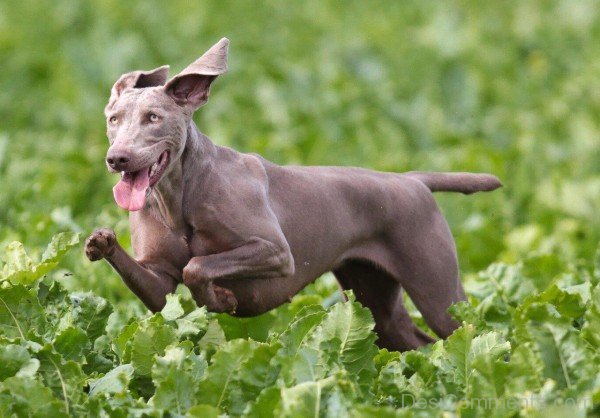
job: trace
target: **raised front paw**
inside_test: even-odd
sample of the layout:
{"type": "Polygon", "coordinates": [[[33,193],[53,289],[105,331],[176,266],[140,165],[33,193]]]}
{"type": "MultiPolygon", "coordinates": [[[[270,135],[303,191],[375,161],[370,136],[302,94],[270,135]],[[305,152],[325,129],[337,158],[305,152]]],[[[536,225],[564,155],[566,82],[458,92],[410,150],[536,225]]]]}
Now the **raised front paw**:
{"type": "Polygon", "coordinates": [[[85,254],[90,261],[96,261],[105,258],[110,257],[114,251],[116,243],[116,236],[113,230],[105,228],[96,229],[86,240],[85,245],[85,254]]]}

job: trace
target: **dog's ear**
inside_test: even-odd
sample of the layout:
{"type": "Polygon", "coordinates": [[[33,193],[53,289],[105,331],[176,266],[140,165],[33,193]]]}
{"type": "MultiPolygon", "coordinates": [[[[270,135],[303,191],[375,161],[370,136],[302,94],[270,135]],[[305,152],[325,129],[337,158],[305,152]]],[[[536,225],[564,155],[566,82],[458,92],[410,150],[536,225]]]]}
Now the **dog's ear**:
{"type": "Polygon", "coordinates": [[[164,85],[168,77],[169,67],[170,66],[166,65],[149,71],[135,71],[124,74],[116,81],[111,90],[111,96],[109,100],[109,106],[116,101],[123,91],[128,88],[139,88],[159,86],[164,85]]]}
{"type": "Polygon", "coordinates": [[[211,83],[215,80],[217,76],[227,71],[227,60],[229,41],[227,38],[223,38],[198,59],[170,80],[165,86],[165,91],[175,102],[181,106],[187,106],[196,109],[204,104],[208,99],[211,83]]]}

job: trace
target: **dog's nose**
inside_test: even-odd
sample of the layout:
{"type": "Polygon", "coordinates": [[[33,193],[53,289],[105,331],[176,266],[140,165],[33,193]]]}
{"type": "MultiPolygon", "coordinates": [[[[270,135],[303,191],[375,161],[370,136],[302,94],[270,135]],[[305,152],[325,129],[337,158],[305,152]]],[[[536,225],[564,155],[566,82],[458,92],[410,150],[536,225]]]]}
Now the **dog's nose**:
{"type": "Polygon", "coordinates": [[[113,169],[117,171],[124,171],[126,164],[130,162],[131,158],[131,154],[129,152],[122,150],[109,151],[106,160],[107,164],[113,169]]]}

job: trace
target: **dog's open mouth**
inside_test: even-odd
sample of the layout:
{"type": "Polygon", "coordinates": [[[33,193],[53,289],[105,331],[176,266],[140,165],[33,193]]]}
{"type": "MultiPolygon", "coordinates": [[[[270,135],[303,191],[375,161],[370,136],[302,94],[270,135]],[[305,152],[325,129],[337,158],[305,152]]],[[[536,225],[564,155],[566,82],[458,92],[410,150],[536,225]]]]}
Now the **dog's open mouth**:
{"type": "Polygon", "coordinates": [[[131,211],[136,211],[141,210],[144,206],[146,198],[151,191],[151,188],[158,182],[165,171],[169,163],[170,155],[168,149],[162,153],[157,161],[149,167],[133,172],[121,172],[121,179],[113,188],[114,199],[121,208],[131,211]]]}

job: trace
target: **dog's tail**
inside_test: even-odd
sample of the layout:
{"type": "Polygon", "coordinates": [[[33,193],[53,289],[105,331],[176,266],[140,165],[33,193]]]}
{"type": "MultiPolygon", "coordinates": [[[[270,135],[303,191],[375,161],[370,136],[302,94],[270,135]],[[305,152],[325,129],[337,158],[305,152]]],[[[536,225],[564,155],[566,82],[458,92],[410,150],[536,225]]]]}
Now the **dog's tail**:
{"type": "Polygon", "coordinates": [[[470,194],[483,191],[492,191],[503,186],[498,178],[490,174],[470,173],[461,172],[451,173],[419,172],[409,172],[404,174],[409,177],[417,179],[423,183],[433,192],[441,191],[458,192],[465,194],[470,194]]]}

